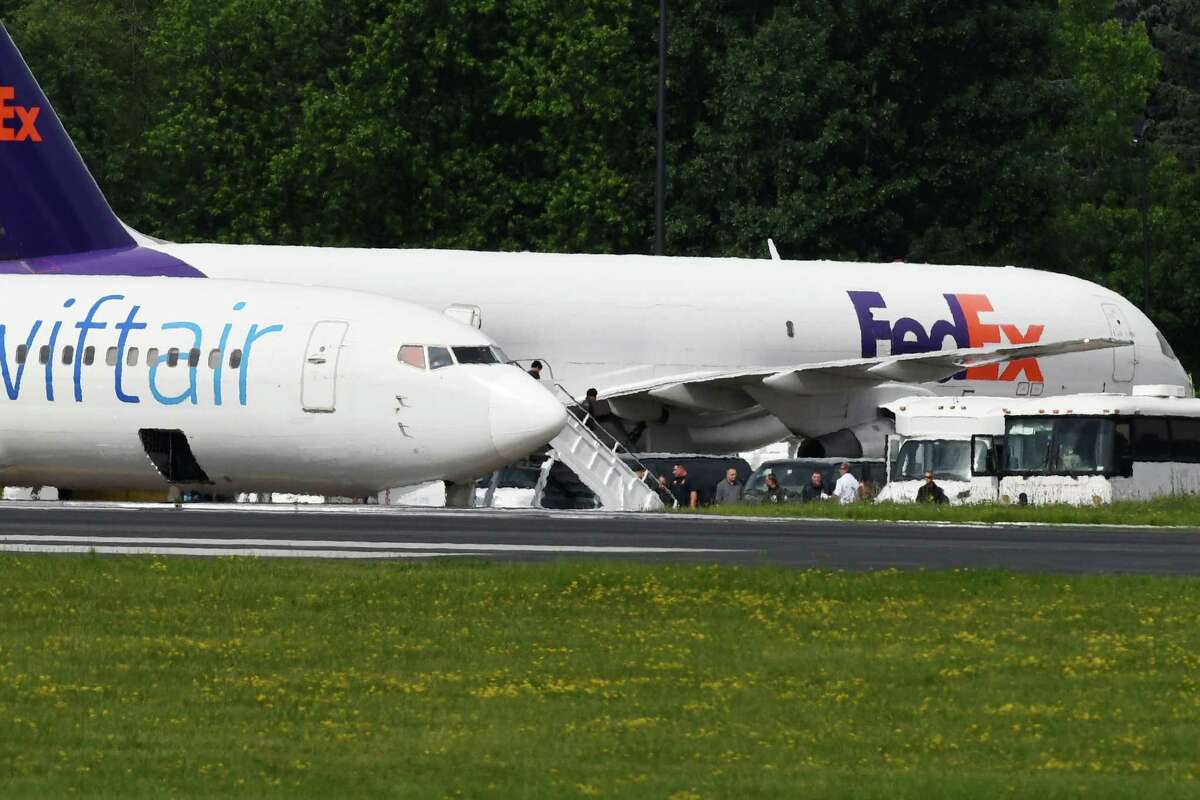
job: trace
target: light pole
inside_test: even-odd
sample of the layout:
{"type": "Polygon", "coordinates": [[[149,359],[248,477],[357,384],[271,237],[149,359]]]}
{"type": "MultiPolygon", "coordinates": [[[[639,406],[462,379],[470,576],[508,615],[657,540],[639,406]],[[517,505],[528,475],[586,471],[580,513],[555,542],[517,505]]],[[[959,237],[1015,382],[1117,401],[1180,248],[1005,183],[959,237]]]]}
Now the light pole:
{"type": "Polygon", "coordinates": [[[1143,269],[1142,273],[1143,311],[1148,317],[1151,311],[1150,290],[1150,248],[1148,232],[1149,173],[1148,146],[1146,133],[1151,121],[1143,114],[1136,123],[1133,134],[1133,143],[1139,147],[1142,177],[1140,216],[1141,228],[1143,269]]]}
{"type": "Polygon", "coordinates": [[[666,177],[665,154],[665,130],[667,30],[667,0],[659,0],[659,62],[657,98],[656,186],[655,211],[655,254],[661,256],[665,254],[665,187],[666,177]]]}

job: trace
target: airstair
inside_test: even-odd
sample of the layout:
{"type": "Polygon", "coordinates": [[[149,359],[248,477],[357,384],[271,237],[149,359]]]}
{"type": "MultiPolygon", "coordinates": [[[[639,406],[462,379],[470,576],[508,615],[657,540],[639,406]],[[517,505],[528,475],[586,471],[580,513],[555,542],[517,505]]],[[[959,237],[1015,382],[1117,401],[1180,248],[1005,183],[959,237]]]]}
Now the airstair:
{"type": "MultiPolygon", "coordinates": [[[[639,463],[633,454],[598,422],[561,385],[553,384],[556,396],[567,406],[567,421],[562,431],[552,440],[544,453],[534,494],[534,505],[540,507],[553,470],[560,473],[562,466],[568,467],[585,487],[591,491],[604,509],[618,511],[645,511],[658,510],[664,507],[664,495],[669,498],[657,485],[657,478],[644,469],[638,475],[639,463]]],[[[495,481],[483,504],[487,506],[494,492],[495,481]]]]}
{"type": "Polygon", "coordinates": [[[554,460],[560,461],[570,468],[595,495],[604,509],[624,511],[647,511],[661,509],[664,505],[658,491],[646,482],[656,480],[652,474],[643,479],[621,456],[631,456],[614,436],[610,435],[585,412],[572,398],[568,408],[566,427],[551,441],[547,461],[543,466],[542,475],[547,476],[554,460]]]}

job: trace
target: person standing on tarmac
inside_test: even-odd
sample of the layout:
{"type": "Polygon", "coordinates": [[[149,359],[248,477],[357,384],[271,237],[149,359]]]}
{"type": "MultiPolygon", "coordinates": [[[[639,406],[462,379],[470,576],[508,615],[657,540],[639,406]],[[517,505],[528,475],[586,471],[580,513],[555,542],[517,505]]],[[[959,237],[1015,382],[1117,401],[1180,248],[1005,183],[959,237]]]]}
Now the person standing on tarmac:
{"type": "Polygon", "coordinates": [[[840,476],[835,485],[834,494],[842,505],[847,505],[855,502],[858,498],[859,481],[851,474],[848,463],[843,462],[839,467],[840,476]]]}
{"type": "Polygon", "coordinates": [[[763,500],[764,503],[773,504],[782,504],[788,502],[787,492],[779,483],[776,475],[772,473],[766,476],[765,481],[765,490],[763,500]]]}
{"type": "Polygon", "coordinates": [[[948,499],[943,489],[934,482],[934,475],[927,470],[924,474],[924,483],[918,490],[916,497],[916,503],[923,503],[944,504],[948,503],[948,499]]]}
{"type": "Polygon", "coordinates": [[[669,489],[676,503],[677,508],[697,508],[698,502],[698,492],[693,486],[687,474],[686,468],[678,464],[673,467],[673,479],[669,485],[669,489]]]}
{"type": "Polygon", "coordinates": [[[804,486],[801,491],[800,498],[801,502],[805,503],[817,500],[828,500],[830,496],[823,483],[823,474],[819,471],[814,471],[810,478],[810,483],[804,486]]]}
{"type": "Polygon", "coordinates": [[[743,484],[737,480],[737,470],[731,467],[727,469],[725,479],[716,484],[713,503],[717,505],[729,505],[738,503],[742,500],[743,484]]]}

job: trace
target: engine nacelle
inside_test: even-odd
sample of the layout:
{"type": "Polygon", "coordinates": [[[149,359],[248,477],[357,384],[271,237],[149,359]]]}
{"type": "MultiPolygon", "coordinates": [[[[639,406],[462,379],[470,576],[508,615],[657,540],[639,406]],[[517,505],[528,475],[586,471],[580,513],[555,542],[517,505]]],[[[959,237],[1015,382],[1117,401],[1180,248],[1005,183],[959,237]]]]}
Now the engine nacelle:
{"type": "Polygon", "coordinates": [[[895,425],[893,419],[880,417],[870,422],[839,430],[815,439],[806,440],[800,449],[800,455],[811,456],[855,458],[885,458],[887,437],[895,432],[895,425]]]}

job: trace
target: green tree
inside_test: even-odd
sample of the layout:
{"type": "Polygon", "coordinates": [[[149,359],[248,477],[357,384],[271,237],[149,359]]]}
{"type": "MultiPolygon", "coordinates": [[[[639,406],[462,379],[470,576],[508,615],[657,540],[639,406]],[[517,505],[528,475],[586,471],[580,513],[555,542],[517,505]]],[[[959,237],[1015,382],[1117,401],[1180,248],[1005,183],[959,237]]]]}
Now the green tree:
{"type": "Polygon", "coordinates": [[[1117,0],[1117,15],[1127,23],[1140,22],[1144,24],[1161,66],[1161,77],[1151,95],[1149,109],[1155,142],[1179,158],[1188,171],[1195,169],[1200,161],[1200,0],[1117,0]]]}
{"type": "MultiPolygon", "coordinates": [[[[1197,341],[1195,320],[1200,317],[1200,250],[1195,221],[1200,208],[1200,4],[1196,0],[1118,0],[1117,11],[1122,20],[1144,24],[1161,66],[1161,77],[1151,92],[1148,105],[1150,154],[1154,163],[1150,184],[1150,237],[1152,258],[1152,309],[1154,318],[1190,369],[1200,368],[1200,345],[1197,341]]],[[[1114,285],[1134,297],[1140,296],[1140,255],[1113,276],[1114,285]]],[[[1140,247],[1140,228],[1126,237],[1125,248],[1140,247]]]]}
{"type": "Polygon", "coordinates": [[[501,4],[465,1],[304,2],[192,0],[163,9],[151,47],[169,99],[149,136],[152,154],[165,171],[165,185],[200,201],[174,210],[175,198],[162,196],[160,207],[174,228],[171,235],[316,244],[411,245],[604,251],[640,249],[645,233],[645,144],[653,139],[643,117],[642,95],[650,90],[647,44],[633,36],[632,0],[590,0],[562,8],[537,0],[501,4]]]}
{"type": "Polygon", "coordinates": [[[886,2],[786,3],[728,48],[707,101],[709,116],[696,127],[694,152],[676,171],[671,230],[675,242],[688,252],[763,255],[765,238],[773,235],[790,256],[988,262],[1021,256],[1029,250],[1026,220],[1036,213],[1039,194],[1028,189],[1039,179],[1028,163],[1029,140],[1044,124],[1048,93],[1034,79],[1050,58],[1047,30],[1051,9],[1044,4],[1002,3],[980,7],[949,0],[886,2]]]}
{"type": "MultiPolygon", "coordinates": [[[[1044,265],[1096,280],[1141,304],[1143,267],[1140,210],[1143,183],[1140,153],[1131,138],[1136,123],[1159,88],[1159,61],[1143,21],[1125,22],[1115,17],[1113,0],[1062,0],[1055,81],[1061,92],[1061,106],[1069,111],[1054,143],[1055,208],[1046,229],[1049,256],[1044,265]]],[[[1149,176],[1152,304],[1153,319],[1175,345],[1186,367],[1200,364],[1200,346],[1194,345],[1194,319],[1197,312],[1194,265],[1198,250],[1189,218],[1200,204],[1200,185],[1178,156],[1159,143],[1151,141],[1147,155],[1152,165],[1149,176]]]]}

